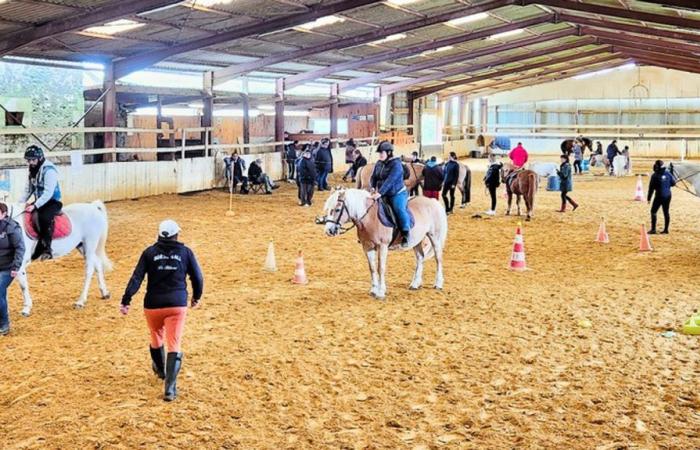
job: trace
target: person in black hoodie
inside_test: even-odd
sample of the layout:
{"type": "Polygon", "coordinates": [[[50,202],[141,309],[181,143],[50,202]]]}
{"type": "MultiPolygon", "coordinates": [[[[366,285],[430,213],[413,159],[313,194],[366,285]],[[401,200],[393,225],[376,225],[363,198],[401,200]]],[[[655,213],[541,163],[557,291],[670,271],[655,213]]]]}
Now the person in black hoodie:
{"type": "Polygon", "coordinates": [[[496,214],[497,190],[500,185],[501,171],[503,164],[496,159],[496,155],[492,153],[489,156],[489,165],[484,178],[485,185],[490,195],[491,201],[491,206],[489,210],[485,212],[486,215],[493,216],[496,214]]]}
{"type": "Polygon", "coordinates": [[[120,307],[121,314],[128,314],[132,297],[137,293],[146,275],[148,276],[147,288],[144,300],[144,310],[151,337],[149,346],[153,370],[159,378],[164,379],[164,401],[173,401],[177,395],[176,380],[181,367],[182,355],[181,348],[181,337],[184,330],[188,296],[186,278],[189,277],[193,291],[191,304],[192,308],[198,308],[203,292],[203,276],[194,254],[191,250],[178,240],[180,229],[177,223],[171,220],[166,220],[160,223],[157,242],[143,252],[125,290],[120,307]],[[165,358],[164,338],[168,348],[167,359],[165,358]]]}
{"type": "Polygon", "coordinates": [[[670,205],[672,197],[671,189],[676,183],[675,177],[664,167],[663,161],[657,160],[653,167],[654,172],[650,179],[647,200],[651,205],[651,228],[648,234],[656,234],[657,214],[659,208],[663,208],[664,220],[664,228],[661,234],[668,234],[670,222],[670,205]],[[652,204],[652,195],[654,198],[652,204]]]}
{"type": "Polygon", "coordinates": [[[352,177],[353,184],[356,180],[356,178],[358,173],[361,168],[367,165],[367,161],[365,157],[364,157],[358,148],[355,152],[355,158],[352,166],[350,170],[352,177]]]}
{"type": "Polygon", "coordinates": [[[302,155],[302,158],[299,164],[298,177],[300,185],[300,202],[301,206],[311,206],[314,192],[314,187],[317,176],[316,168],[314,163],[311,158],[311,154],[310,150],[305,150],[302,155]]]}
{"type": "Polygon", "coordinates": [[[315,162],[318,175],[318,191],[330,190],[327,181],[329,174],[333,172],[333,160],[331,148],[331,142],[329,138],[323,138],[321,142],[315,157],[315,162]]]}
{"type": "Polygon", "coordinates": [[[445,204],[446,214],[452,214],[454,206],[456,185],[459,177],[459,165],[457,161],[457,157],[455,152],[450,152],[449,159],[444,168],[444,175],[442,195],[445,204]]]}
{"type": "Polygon", "coordinates": [[[295,163],[297,158],[297,154],[298,140],[295,140],[293,143],[285,145],[285,158],[287,165],[287,180],[295,180],[295,163]]]}
{"type": "Polygon", "coordinates": [[[235,152],[234,152],[230,159],[231,171],[232,178],[231,183],[231,192],[235,191],[237,185],[241,182],[241,193],[247,193],[248,187],[247,183],[248,179],[244,174],[246,167],[245,161],[235,152]]]}
{"type": "Polygon", "coordinates": [[[0,335],[5,335],[9,333],[10,329],[10,324],[7,299],[7,289],[19,271],[23,261],[25,250],[21,227],[18,223],[8,216],[8,209],[6,204],[0,202],[0,335]]]}
{"type": "Polygon", "coordinates": [[[440,192],[443,184],[444,174],[441,166],[437,164],[437,158],[433,155],[426,164],[426,166],[423,170],[423,195],[426,197],[435,199],[439,201],[440,192]]]}

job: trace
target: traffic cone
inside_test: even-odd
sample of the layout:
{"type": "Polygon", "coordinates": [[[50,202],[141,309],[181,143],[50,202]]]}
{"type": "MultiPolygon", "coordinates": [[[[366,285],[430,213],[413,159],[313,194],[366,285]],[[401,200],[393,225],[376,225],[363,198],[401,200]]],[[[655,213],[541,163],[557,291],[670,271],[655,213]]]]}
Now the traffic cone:
{"type": "Polygon", "coordinates": [[[299,255],[296,260],[295,267],[294,275],[291,281],[295,284],[299,284],[304,285],[308,283],[308,280],[305,271],[304,265],[303,256],[301,251],[299,251],[299,255]]]}
{"type": "Polygon", "coordinates": [[[275,254],[274,249],[273,240],[270,240],[264,267],[266,271],[271,272],[275,272],[277,271],[275,254]]]}
{"type": "Polygon", "coordinates": [[[634,200],[637,201],[643,201],[644,199],[643,187],[641,175],[639,175],[637,180],[636,189],[634,200]]]}
{"type": "Polygon", "coordinates": [[[601,221],[595,242],[600,243],[605,243],[605,244],[609,243],[609,236],[606,230],[606,226],[605,223],[604,218],[601,218],[601,221]]]}
{"type": "Polygon", "coordinates": [[[513,245],[513,249],[509,266],[510,270],[519,271],[524,271],[527,269],[526,265],[524,243],[522,234],[521,230],[522,224],[519,222],[516,232],[513,245]]]}
{"type": "Polygon", "coordinates": [[[650,240],[645,228],[645,224],[641,224],[640,237],[640,246],[639,250],[642,252],[647,251],[652,251],[653,249],[651,245],[650,240]]]}

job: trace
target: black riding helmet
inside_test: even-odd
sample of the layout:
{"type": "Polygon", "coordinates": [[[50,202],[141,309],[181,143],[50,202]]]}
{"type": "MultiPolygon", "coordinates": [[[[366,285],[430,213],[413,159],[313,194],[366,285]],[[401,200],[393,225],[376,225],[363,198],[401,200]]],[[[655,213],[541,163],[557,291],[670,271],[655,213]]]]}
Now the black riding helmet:
{"type": "Polygon", "coordinates": [[[35,159],[40,160],[44,159],[44,154],[43,150],[39,147],[35,145],[31,145],[25,150],[24,159],[26,160],[35,159]]]}
{"type": "Polygon", "coordinates": [[[375,152],[377,153],[386,152],[389,157],[393,156],[394,147],[393,146],[389,141],[382,141],[378,146],[375,152]]]}

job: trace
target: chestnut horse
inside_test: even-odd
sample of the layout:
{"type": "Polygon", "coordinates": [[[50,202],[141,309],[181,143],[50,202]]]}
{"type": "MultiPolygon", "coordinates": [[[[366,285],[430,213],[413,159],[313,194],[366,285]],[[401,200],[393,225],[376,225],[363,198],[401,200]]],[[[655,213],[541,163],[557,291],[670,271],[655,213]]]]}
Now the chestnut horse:
{"type": "Polygon", "coordinates": [[[527,210],[527,214],[526,221],[529,221],[533,215],[534,207],[534,198],[538,188],[538,176],[535,171],[524,169],[517,169],[511,164],[505,164],[501,170],[501,176],[506,188],[508,199],[508,205],[506,215],[510,215],[512,204],[512,200],[514,193],[516,196],[517,214],[521,216],[520,202],[522,196],[524,198],[527,210]],[[512,177],[508,176],[514,172],[517,173],[512,177]]]}
{"type": "MultiPolygon", "coordinates": [[[[385,277],[388,250],[400,249],[400,246],[391,246],[394,236],[393,229],[382,224],[379,219],[378,212],[381,207],[380,202],[372,198],[367,190],[341,188],[334,191],[325,203],[324,210],[325,217],[316,223],[325,224],[325,231],[328,236],[336,236],[356,227],[358,240],[362,246],[367,258],[371,277],[371,285],[370,294],[379,299],[383,299],[387,292],[385,277]],[[346,228],[342,226],[351,221],[353,226],[346,228]]],[[[415,196],[408,203],[408,208],[416,222],[409,235],[409,247],[414,250],[416,261],[414,276],[409,288],[413,290],[421,287],[424,260],[434,255],[437,265],[434,288],[440,289],[444,286],[442,257],[447,235],[448,225],[446,213],[440,203],[426,197],[415,196]]]]}

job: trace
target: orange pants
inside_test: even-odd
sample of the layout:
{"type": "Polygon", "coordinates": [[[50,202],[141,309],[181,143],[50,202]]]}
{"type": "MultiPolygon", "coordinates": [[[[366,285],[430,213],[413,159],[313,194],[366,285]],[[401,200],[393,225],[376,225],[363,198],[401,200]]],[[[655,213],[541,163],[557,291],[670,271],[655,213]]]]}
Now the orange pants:
{"type": "Polygon", "coordinates": [[[170,308],[144,309],[147,323],[150,330],[152,348],[159,348],[163,346],[164,334],[168,352],[180,352],[180,341],[184,330],[185,320],[187,313],[187,307],[168,307],[170,308]]]}

